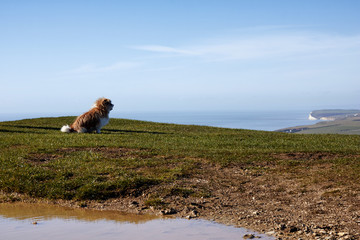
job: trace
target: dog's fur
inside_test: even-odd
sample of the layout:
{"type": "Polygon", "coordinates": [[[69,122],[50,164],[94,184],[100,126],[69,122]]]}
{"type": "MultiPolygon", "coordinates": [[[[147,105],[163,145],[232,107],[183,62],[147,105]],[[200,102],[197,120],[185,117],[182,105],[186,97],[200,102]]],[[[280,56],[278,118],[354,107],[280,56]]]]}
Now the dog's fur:
{"type": "Polygon", "coordinates": [[[96,133],[100,133],[101,128],[109,122],[109,113],[113,108],[114,105],[112,104],[110,99],[104,98],[99,98],[94,104],[92,108],[87,112],[77,117],[73,124],[71,126],[65,125],[61,128],[61,132],[64,132],[68,133],[73,132],[84,133],[88,133],[96,131],[96,133]]]}

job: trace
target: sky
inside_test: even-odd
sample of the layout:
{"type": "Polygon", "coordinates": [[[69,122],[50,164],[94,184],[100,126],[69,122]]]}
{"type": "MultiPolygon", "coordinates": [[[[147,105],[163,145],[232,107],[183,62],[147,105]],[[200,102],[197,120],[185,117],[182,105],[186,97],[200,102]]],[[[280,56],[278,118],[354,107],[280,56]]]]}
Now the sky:
{"type": "Polygon", "coordinates": [[[13,1],[0,0],[0,113],[80,113],[86,111],[98,97],[109,97],[115,105],[114,111],[120,112],[183,111],[232,111],[343,108],[360,108],[360,0],[271,0],[174,0],[168,1],[152,0],[112,1],[76,0],[46,1],[24,0],[13,1]]]}

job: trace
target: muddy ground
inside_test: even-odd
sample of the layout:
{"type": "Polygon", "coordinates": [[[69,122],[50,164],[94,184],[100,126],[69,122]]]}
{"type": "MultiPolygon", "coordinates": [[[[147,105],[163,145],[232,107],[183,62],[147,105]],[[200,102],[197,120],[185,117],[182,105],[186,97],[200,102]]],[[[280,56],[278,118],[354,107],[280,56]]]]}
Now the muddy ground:
{"type": "MultiPolygon", "coordinates": [[[[307,168],[294,168],[290,171],[285,165],[268,163],[250,168],[240,165],[218,166],[204,160],[198,166],[197,171],[192,174],[174,182],[161,184],[148,188],[140,194],[135,193],[125,197],[100,201],[80,201],[36,200],[14,194],[1,197],[2,201],[13,201],[17,200],[30,201],[43,201],[68,206],[107,210],[117,210],[130,213],[162,215],[185,218],[200,218],[210,220],[229,225],[248,228],[263,233],[275,236],[279,239],[360,239],[360,197],[358,185],[340,185],[330,181],[324,174],[332,174],[330,163],[319,163],[307,168]]],[[[296,154],[281,154],[275,157],[281,160],[308,158],[329,158],[337,156],[300,156],[296,154]]]]}

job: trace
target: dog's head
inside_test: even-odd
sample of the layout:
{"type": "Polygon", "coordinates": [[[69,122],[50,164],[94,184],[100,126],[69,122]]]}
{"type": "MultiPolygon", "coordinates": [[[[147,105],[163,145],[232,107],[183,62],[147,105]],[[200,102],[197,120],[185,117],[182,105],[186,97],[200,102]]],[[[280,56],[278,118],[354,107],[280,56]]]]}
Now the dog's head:
{"type": "Polygon", "coordinates": [[[112,103],[110,99],[104,98],[100,98],[95,102],[94,107],[104,110],[107,110],[105,111],[109,112],[113,109],[114,105],[112,103]]]}

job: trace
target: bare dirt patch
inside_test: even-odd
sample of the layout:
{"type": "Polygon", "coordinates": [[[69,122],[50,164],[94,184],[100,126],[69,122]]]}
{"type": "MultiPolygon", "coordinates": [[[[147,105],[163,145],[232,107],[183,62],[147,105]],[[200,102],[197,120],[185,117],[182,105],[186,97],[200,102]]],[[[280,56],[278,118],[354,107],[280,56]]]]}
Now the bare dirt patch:
{"type": "Polygon", "coordinates": [[[271,157],[281,160],[332,160],[337,159],[341,157],[352,157],[350,158],[360,157],[360,155],[355,155],[343,154],[345,155],[331,153],[325,152],[293,152],[291,153],[282,153],[272,154],[271,157]]]}
{"type": "MultiPolygon", "coordinates": [[[[345,187],[337,187],[327,182],[316,184],[304,184],[303,179],[298,179],[290,173],[279,174],[274,172],[261,172],[247,169],[236,165],[225,167],[221,167],[209,164],[203,164],[199,172],[189,178],[176,181],[172,183],[159,185],[144,192],[142,196],[133,198],[108,200],[99,205],[88,205],[94,207],[117,209],[139,213],[151,213],[189,218],[202,218],[236,226],[250,228],[262,232],[278,236],[282,239],[360,239],[360,195],[358,190],[350,190],[345,187]],[[180,189],[191,194],[167,194],[169,189],[180,189]],[[150,199],[155,201],[154,207],[145,203],[150,199]]],[[[318,172],[319,168],[315,168],[307,171],[309,178],[318,172]]]]}
{"type": "Polygon", "coordinates": [[[61,156],[57,154],[43,153],[33,153],[26,157],[27,161],[33,164],[39,164],[46,163],[53,160],[60,158],[61,156]]]}
{"type": "Polygon", "coordinates": [[[128,156],[136,155],[140,155],[140,153],[144,153],[148,151],[144,150],[138,149],[122,148],[118,148],[114,147],[115,148],[107,147],[79,148],[72,147],[70,148],[62,148],[57,150],[58,153],[70,153],[82,151],[86,151],[99,153],[104,154],[104,156],[111,158],[120,158],[128,156]]]}
{"type": "MultiPolygon", "coordinates": [[[[192,159],[196,164],[196,169],[185,176],[172,182],[165,182],[151,187],[138,194],[101,201],[83,201],[79,202],[56,200],[48,202],[76,207],[116,210],[141,214],[155,214],[187,218],[202,218],[240,227],[245,227],[276,236],[283,239],[360,239],[360,186],[358,181],[344,184],[338,184],[347,176],[339,173],[329,161],[319,161],[314,164],[297,167],[270,162],[268,165],[260,162],[257,168],[240,164],[229,165],[225,167],[217,165],[203,159],[192,159]]],[[[49,161],[60,157],[64,154],[79,151],[92,151],[100,153],[109,158],[124,158],[136,156],[148,157],[150,153],[145,150],[99,147],[101,148],[60,148],[56,154],[31,154],[28,160],[39,163],[49,161]]],[[[343,155],[318,152],[320,153],[288,153],[272,154],[272,158],[282,161],[291,160],[299,161],[306,160],[333,160],[345,157],[359,159],[358,155],[343,155]]],[[[173,157],[155,156],[159,158],[168,159],[171,167],[173,157]]]]}

